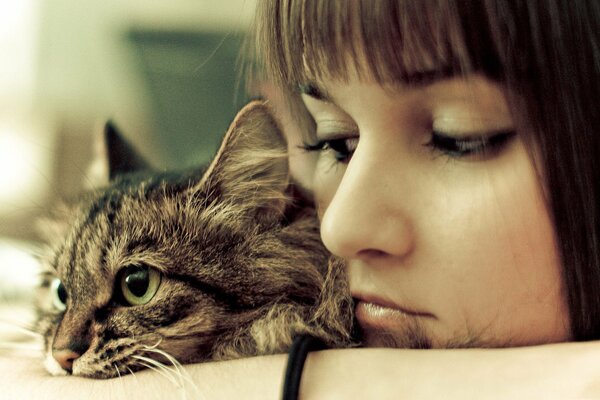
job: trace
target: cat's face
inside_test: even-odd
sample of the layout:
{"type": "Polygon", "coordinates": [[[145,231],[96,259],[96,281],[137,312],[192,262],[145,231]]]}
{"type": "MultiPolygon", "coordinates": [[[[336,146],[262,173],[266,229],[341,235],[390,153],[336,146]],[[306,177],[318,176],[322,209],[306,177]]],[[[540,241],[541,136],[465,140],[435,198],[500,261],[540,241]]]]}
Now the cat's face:
{"type": "Polygon", "coordinates": [[[287,170],[285,157],[268,151],[269,147],[284,148],[263,106],[254,106],[240,118],[228,134],[217,159],[204,174],[182,176],[156,175],[139,175],[117,180],[109,187],[92,193],[72,212],[63,237],[56,240],[41,290],[39,327],[44,335],[47,369],[53,374],[68,373],[92,377],[110,377],[155,365],[156,361],[168,364],[170,356],[183,363],[211,359],[214,343],[253,320],[263,307],[286,298],[316,297],[319,293],[319,271],[313,266],[326,265],[327,254],[320,244],[317,221],[309,217],[301,224],[283,224],[283,211],[286,205],[287,170]]]}

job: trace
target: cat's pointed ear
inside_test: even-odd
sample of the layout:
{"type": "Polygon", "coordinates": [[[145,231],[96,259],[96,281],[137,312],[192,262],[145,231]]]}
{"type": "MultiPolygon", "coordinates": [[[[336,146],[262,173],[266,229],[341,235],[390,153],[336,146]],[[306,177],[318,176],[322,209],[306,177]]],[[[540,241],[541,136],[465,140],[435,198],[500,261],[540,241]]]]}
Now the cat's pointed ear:
{"type": "Polygon", "coordinates": [[[90,189],[103,186],[113,180],[119,175],[140,170],[151,169],[150,165],[143,159],[130,143],[126,141],[113,122],[109,121],[98,128],[94,136],[94,152],[92,162],[87,171],[87,182],[90,189]]]}
{"type": "Polygon", "coordinates": [[[119,175],[132,172],[148,169],[150,168],[149,164],[143,159],[130,143],[126,141],[115,125],[112,121],[108,121],[105,126],[104,131],[104,138],[106,146],[108,165],[108,176],[111,181],[119,175]]]}
{"type": "Polygon", "coordinates": [[[235,202],[236,206],[251,212],[255,211],[257,215],[282,215],[288,200],[286,192],[289,182],[287,154],[286,144],[268,105],[264,102],[254,101],[245,106],[237,115],[226,134],[215,158],[196,187],[213,200],[235,202]]]}

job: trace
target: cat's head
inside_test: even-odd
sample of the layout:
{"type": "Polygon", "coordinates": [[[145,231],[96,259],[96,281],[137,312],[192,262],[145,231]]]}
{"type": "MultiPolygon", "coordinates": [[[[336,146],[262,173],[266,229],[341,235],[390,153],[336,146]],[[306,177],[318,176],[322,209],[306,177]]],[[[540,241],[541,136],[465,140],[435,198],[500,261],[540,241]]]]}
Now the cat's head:
{"type": "Polygon", "coordinates": [[[215,344],[246,325],[275,302],[310,302],[318,296],[322,281],[321,269],[329,256],[320,243],[317,222],[312,215],[290,221],[287,216],[291,201],[285,144],[266,105],[256,102],[242,110],[231,126],[214,160],[204,172],[196,170],[181,174],[159,173],[144,171],[146,164],[122,141],[111,127],[107,127],[107,135],[110,184],[87,195],[72,211],[64,235],[55,239],[40,295],[39,327],[45,339],[47,369],[54,374],[66,373],[94,377],[109,377],[155,365],[156,361],[168,363],[170,355],[182,363],[211,359],[215,344]]]}

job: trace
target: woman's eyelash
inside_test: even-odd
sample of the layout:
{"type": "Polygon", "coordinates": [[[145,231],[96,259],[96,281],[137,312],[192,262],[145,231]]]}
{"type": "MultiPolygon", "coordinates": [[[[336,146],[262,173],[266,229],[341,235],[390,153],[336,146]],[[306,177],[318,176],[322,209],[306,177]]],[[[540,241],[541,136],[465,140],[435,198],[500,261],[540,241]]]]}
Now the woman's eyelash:
{"type": "Polygon", "coordinates": [[[431,148],[432,151],[439,152],[453,158],[458,158],[470,156],[475,156],[490,155],[491,152],[498,150],[510,140],[517,133],[512,130],[506,130],[480,135],[476,135],[465,137],[457,137],[449,135],[445,133],[434,131],[429,142],[425,143],[425,146],[431,148]]]}
{"type": "MultiPolygon", "coordinates": [[[[428,147],[434,152],[442,154],[452,158],[459,158],[473,156],[487,156],[492,155],[494,151],[500,150],[510,139],[516,135],[515,130],[504,130],[485,134],[457,137],[449,134],[436,131],[432,132],[431,139],[424,146],[428,147]]],[[[346,163],[350,160],[355,150],[358,143],[358,138],[340,138],[336,139],[321,140],[313,144],[309,143],[304,143],[300,146],[304,151],[311,152],[318,152],[331,151],[334,157],[337,162],[346,163]]]]}
{"type": "Polygon", "coordinates": [[[314,144],[304,143],[300,146],[304,151],[311,152],[315,152],[332,151],[337,162],[348,162],[356,148],[358,142],[358,138],[338,138],[340,139],[321,140],[314,144]]]}

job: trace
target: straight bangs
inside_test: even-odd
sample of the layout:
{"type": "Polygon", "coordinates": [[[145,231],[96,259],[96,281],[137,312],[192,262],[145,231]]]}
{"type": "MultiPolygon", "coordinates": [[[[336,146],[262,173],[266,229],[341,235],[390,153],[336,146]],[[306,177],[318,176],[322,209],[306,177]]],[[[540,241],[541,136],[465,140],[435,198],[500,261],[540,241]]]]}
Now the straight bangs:
{"type": "Polygon", "coordinates": [[[255,32],[255,49],[267,79],[281,86],[293,88],[302,83],[324,79],[347,80],[350,74],[355,74],[362,79],[373,79],[380,84],[411,83],[424,77],[463,75],[478,72],[496,80],[501,79],[502,69],[487,22],[486,8],[476,2],[466,2],[458,5],[449,0],[365,0],[343,1],[317,0],[266,0],[258,3],[257,20],[262,22],[255,32]]]}

